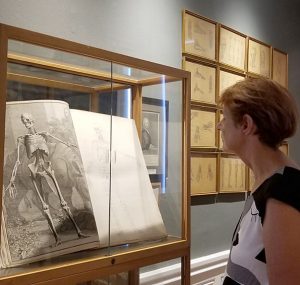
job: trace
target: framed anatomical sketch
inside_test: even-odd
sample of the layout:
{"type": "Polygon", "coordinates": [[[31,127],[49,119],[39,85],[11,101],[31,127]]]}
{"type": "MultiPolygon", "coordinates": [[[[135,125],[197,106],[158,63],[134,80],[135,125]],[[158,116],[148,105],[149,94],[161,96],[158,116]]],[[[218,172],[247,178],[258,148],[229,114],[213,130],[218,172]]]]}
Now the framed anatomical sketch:
{"type": "Polygon", "coordinates": [[[273,49],[272,58],[272,79],[276,81],[283,86],[287,88],[288,84],[288,55],[285,53],[277,49],[273,49]]]}
{"type": "Polygon", "coordinates": [[[193,106],[191,112],[191,148],[199,148],[203,147],[208,148],[217,148],[216,141],[216,112],[213,108],[197,107],[193,106]]]}
{"type": "Polygon", "coordinates": [[[246,167],[244,163],[237,157],[233,155],[228,155],[222,154],[220,157],[220,164],[219,168],[220,172],[220,187],[219,191],[222,192],[243,192],[247,191],[246,186],[246,167]]]}
{"type": "Polygon", "coordinates": [[[219,38],[219,62],[241,70],[245,70],[246,56],[246,36],[234,30],[224,26],[220,26],[219,38]]]}
{"type": "Polygon", "coordinates": [[[191,100],[197,102],[202,102],[207,103],[216,104],[216,68],[215,66],[203,63],[195,62],[186,59],[184,63],[184,69],[191,72],[191,100]]]}
{"type": "Polygon", "coordinates": [[[220,69],[219,72],[219,97],[225,89],[231,86],[239,81],[243,80],[245,77],[245,75],[228,70],[224,69],[220,69]]]}
{"type": "Polygon", "coordinates": [[[289,154],[289,146],[287,142],[284,142],[279,148],[284,154],[288,156],[289,154]]]}
{"type": "MultiPolygon", "coordinates": [[[[218,148],[221,150],[223,150],[223,141],[221,135],[221,131],[217,130],[218,136],[218,148]]],[[[223,117],[223,115],[221,111],[219,111],[218,114],[218,122],[222,121],[223,117]]]]}
{"type": "Polygon", "coordinates": [[[191,195],[205,194],[216,193],[217,191],[217,154],[205,153],[192,153],[191,156],[191,195]]]}
{"type": "Polygon", "coordinates": [[[183,49],[184,53],[186,53],[198,56],[212,60],[216,60],[216,30],[217,24],[210,20],[195,14],[188,11],[184,11],[183,20],[183,49]]]}
{"type": "Polygon", "coordinates": [[[249,189],[247,190],[251,191],[255,190],[253,189],[255,180],[254,175],[251,169],[249,167],[248,169],[248,173],[249,189]]]}
{"type": "Polygon", "coordinates": [[[248,48],[248,72],[256,74],[262,76],[266,77],[270,77],[270,65],[271,51],[271,47],[268,45],[254,39],[250,38],[249,37],[248,48]]]}

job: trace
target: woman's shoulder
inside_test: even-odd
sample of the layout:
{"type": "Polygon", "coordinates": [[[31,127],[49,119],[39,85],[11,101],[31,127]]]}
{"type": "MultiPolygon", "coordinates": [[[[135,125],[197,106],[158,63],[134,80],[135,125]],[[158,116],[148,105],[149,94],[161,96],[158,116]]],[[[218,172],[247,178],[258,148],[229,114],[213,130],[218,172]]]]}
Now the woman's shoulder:
{"type": "Polygon", "coordinates": [[[270,188],[269,194],[269,198],[273,198],[285,203],[295,208],[300,212],[300,169],[296,168],[297,167],[285,166],[281,175],[277,176],[276,183],[273,183],[273,187],[270,188]]]}
{"type": "Polygon", "coordinates": [[[268,199],[272,198],[284,203],[300,211],[300,171],[297,167],[286,166],[279,170],[262,184],[253,194],[253,197],[257,208],[262,218],[262,222],[264,220],[265,212],[268,199]]]}

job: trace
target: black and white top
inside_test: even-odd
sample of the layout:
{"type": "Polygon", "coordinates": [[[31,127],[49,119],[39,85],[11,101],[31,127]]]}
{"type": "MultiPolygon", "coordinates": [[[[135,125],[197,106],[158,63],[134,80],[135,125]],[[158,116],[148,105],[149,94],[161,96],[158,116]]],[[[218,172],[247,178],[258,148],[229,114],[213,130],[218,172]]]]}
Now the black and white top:
{"type": "Polygon", "coordinates": [[[232,285],[236,284],[251,285],[265,285],[269,284],[267,273],[265,251],[263,243],[263,236],[262,232],[264,221],[267,202],[268,198],[274,198],[300,211],[300,170],[289,167],[285,167],[273,175],[262,183],[253,194],[249,196],[245,203],[245,207],[234,233],[233,237],[231,250],[226,270],[226,276],[223,285],[232,285]]]}

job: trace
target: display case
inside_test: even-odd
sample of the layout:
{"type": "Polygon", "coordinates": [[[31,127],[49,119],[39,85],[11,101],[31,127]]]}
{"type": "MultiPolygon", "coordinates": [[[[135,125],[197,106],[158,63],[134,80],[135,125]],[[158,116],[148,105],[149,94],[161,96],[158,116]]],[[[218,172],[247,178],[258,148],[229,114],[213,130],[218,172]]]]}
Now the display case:
{"type": "Polygon", "coordinates": [[[99,284],[95,280],[122,280],[130,284],[139,284],[139,268],[150,270],[157,263],[180,259],[182,284],[190,284],[190,183],[189,179],[190,113],[190,73],[185,71],[33,32],[0,24],[0,77],[1,113],[0,161],[3,171],[0,176],[2,184],[1,255],[0,284],[99,284]]]}

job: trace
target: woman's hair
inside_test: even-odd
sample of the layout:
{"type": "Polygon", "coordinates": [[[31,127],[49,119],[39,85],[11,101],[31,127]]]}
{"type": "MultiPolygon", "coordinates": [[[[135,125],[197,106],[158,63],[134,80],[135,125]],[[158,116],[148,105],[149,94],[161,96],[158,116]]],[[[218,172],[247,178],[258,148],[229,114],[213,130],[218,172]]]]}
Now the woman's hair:
{"type": "Polygon", "coordinates": [[[246,78],[246,79],[238,82],[224,91],[219,101],[220,105],[228,107],[233,117],[234,122],[237,124],[241,123],[245,114],[248,114],[253,120],[257,128],[256,134],[257,134],[261,142],[273,148],[277,148],[285,139],[292,136],[296,132],[298,117],[299,115],[296,102],[289,91],[274,81],[269,79],[259,78],[246,78]]]}

